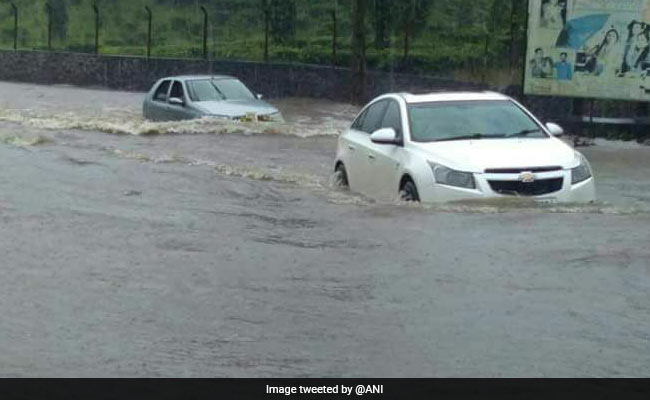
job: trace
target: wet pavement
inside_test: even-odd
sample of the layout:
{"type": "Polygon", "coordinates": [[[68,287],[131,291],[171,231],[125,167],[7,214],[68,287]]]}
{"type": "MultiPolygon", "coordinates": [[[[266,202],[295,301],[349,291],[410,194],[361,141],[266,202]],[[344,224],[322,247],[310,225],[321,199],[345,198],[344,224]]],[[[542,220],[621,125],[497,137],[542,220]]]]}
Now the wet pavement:
{"type": "Polygon", "coordinates": [[[225,126],[210,122],[152,124],[141,120],[139,110],[142,94],[0,82],[0,275],[0,376],[109,377],[498,377],[648,377],[650,366],[650,148],[633,144],[601,142],[584,150],[598,179],[599,204],[592,205],[539,206],[507,203],[429,206],[382,203],[332,188],[329,183],[338,132],[348,123],[358,108],[347,105],[303,99],[272,100],[285,113],[286,124],[272,127],[253,124],[225,126]]]}

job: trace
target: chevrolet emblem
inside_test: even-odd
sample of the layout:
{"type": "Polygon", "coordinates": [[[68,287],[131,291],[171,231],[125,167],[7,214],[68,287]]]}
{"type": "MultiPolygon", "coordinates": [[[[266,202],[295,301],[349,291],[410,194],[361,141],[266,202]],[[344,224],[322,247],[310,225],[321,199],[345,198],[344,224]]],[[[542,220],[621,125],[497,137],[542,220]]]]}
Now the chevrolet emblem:
{"type": "Polygon", "coordinates": [[[523,183],[531,183],[535,182],[535,175],[531,172],[522,172],[519,177],[519,181],[523,183]]]}

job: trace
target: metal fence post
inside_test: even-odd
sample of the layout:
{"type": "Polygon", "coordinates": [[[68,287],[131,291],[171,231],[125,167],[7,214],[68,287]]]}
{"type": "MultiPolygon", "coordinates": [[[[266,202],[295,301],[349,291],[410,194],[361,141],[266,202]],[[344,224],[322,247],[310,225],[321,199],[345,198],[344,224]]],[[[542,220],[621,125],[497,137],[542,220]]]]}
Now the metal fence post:
{"type": "Polygon", "coordinates": [[[264,61],[267,62],[269,61],[269,35],[270,15],[270,11],[269,6],[267,1],[264,6],[265,27],[264,36],[265,34],[264,45],[264,61]]]}
{"type": "Polygon", "coordinates": [[[13,11],[14,15],[14,38],[13,49],[17,51],[17,46],[18,26],[18,10],[17,6],[13,3],[11,3],[11,7],[13,11]]]}
{"type": "Polygon", "coordinates": [[[592,139],[595,139],[596,131],[595,133],[594,126],[594,104],[595,100],[592,98],[590,99],[589,110],[589,129],[590,135],[592,139]]]}
{"type": "Polygon", "coordinates": [[[336,66],[337,62],[337,15],[336,8],[331,10],[331,14],[333,27],[332,34],[332,67],[336,66]]]}
{"type": "Polygon", "coordinates": [[[528,51],[528,41],[530,18],[529,12],[530,10],[530,0],[525,0],[525,13],[524,38],[524,45],[523,54],[521,57],[522,62],[521,81],[521,96],[520,101],[524,102],[526,97],[525,92],[526,76],[528,61],[527,63],[528,51]]]}
{"type": "Polygon", "coordinates": [[[516,0],[511,0],[510,21],[510,34],[509,32],[510,39],[509,54],[510,58],[509,63],[509,71],[511,75],[512,73],[513,67],[516,62],[515,53],[516,39],[517,41],[516,32],[517,28],[515,19],[517,2],[516,0]]]}
{"type": "Polygon", "coordinates": [[[208,25],[208,13],[205,7],[204,6],[200,6],[200,8],[202,12],[204,17],[203,24],[203,58],[206,59],[208,58],[207,51],[207,47],[208,25]]]}
{"type": "Polygon", "coordinates": [[[95,54],[99,54],[99,25],[100,19],[99,10],[95,2],[92,6],[93,10],[95,14],[95,54]]]}
{"type": "Polygon", "coordinates": [[[48,19],[47,32],[47,46],[49,52],[51,49],[51,45],[52,25],[52,9],[50,4],[46,2],[45,6],[47,14],[48,19]]]}
{"type": "Polygon", "coordinates": [[[147,6],[144,7],[147,13],[148,22],[147,41],[147,51],[146,49],[147,58],[150,58],[151,50],[151,46],[152,26],[152,13],[149,7],[147,6]]]}
{"type": "Polygon", "coordinates": [[[483,65],[481,77],[481,81],[484,86],[486,84],[486,80],[488,65],[489,50],[490,38],[490,34],[487,28],[486,29],[485,36],[483,60],[483,65]]]}

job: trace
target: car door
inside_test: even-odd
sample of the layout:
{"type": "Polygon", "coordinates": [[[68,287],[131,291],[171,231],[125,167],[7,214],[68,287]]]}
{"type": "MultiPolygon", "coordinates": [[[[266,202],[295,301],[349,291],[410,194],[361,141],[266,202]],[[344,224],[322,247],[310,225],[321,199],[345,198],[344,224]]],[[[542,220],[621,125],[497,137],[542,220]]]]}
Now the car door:
{"type": "Polygon", "coordinates": [[[159,83],[154,92],[150,100],[147,105],[148,109],[145,116],[146,117],[154,121],[166,120],[167,108],[167,101],[169,92],[171,85],[171,80],[164,80],[159,83]]]}
{"type": "Polygon", "coordinates": [[[167,101],[167,120],[181,120],[193,118],[187,106],[188,98],[185,94],[185,92],[181,81],[174,80],[172,84],[170,92],[167,101]],[[174,104],[170,103],[170,99],[177,98],[182,100],[184,104],[174,104]]]}
{"type": "Polygon", "coordinates": [[[339,139],[339,146],[340,160],[345,164],[348,182],[351,189],[357,191],[357,184],[362,178],[357,151],[361,137],[364,134],[361,130],[361,126],[368,111],[366,107],[357,117],[351,126],[339,139]]]}
{"type": "MultiPolygon", "coordinates": [[[[370,194],[374,197],[390,200],[396,199],[398,195],[401,168],[405,154],[403,146],[398,144],[394,145],[390,144],[377,144],[371,142],[368,154],[369,171],[368,176],[368,183],[370,194]]],[[[404,131],[402,113],[400,105],[396,99],[387,100],[387,105],[382,120],[377,129],[382,128],[391,128],[395,130],[398,140],[403,144],[403,133],[404,131]]]]}
{"type": "Polygon", "coordinates": [[[348,146],[352,155],[354,171],[352,177],[354,181],[351,187],[356,190],[364,194],[372,195],[372,187],[370,180],[372,171],[370,167],[371,158],[369,156],[371,149],[373,145],[370,140],[370,134],[378,128],[383,118],[385,108],[387,104],[387,100],[380,100],[370,105],[367,109],[363,119],[360,123],[358,129],[355,129],[350,132],[350,140],[348,146]]]}

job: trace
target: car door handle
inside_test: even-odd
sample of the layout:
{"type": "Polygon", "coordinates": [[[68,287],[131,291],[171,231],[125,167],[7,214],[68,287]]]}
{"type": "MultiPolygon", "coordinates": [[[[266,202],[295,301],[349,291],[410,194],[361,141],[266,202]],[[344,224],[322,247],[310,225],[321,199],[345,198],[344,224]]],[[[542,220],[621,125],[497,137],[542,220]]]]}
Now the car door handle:
{"type": "Polygon", "coordinates": [[[352,145],[348,145],[348,149],[352,151],[355,151],[356,149],[356,147],[352,145]]]}
{"type": "Polygon", "coordinates": [[[376,157],[374,154],[369,153],[368,155],[368,159],[369,158],[373,160],[377,158],[376,157]]]}

